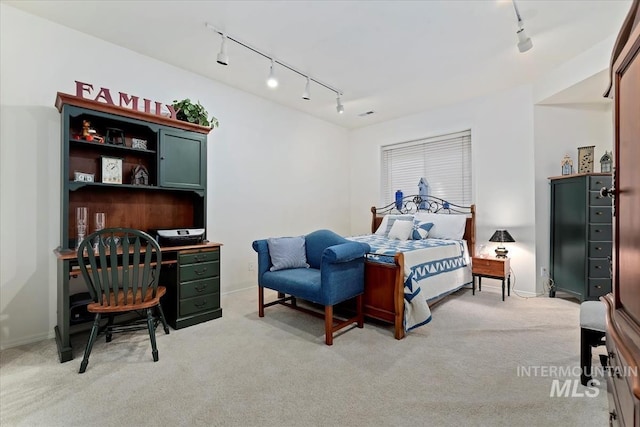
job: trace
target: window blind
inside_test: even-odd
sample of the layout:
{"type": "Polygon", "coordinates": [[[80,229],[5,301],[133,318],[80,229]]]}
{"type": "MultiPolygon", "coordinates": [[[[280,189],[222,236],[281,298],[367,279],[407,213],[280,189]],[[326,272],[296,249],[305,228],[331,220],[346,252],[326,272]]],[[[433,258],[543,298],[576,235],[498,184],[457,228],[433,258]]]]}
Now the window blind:
{"type": "Polygon", "coordinates": [[[421,177],[426,178],[430,189],[429,194],[443,199],[449,202],[463,206],[469,206],[472,202],[472,193],[471,130],[465,131],[385,146],[381,146],[381,206],[390,203],[395,200],[395,191],[401,190],[404,196],[418,194],[418,183],[421,177]]]}

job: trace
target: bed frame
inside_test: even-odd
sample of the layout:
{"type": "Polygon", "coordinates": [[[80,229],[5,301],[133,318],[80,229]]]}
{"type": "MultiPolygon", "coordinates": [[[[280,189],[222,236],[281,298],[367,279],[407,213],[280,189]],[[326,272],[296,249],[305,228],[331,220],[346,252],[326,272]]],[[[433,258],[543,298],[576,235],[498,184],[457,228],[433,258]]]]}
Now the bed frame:
{"type": "MultiPolygon", "coordinates": [[[[371,261],[365,261],[365,289],[363,307],[365,316],[394,324],[395,336],[398,340],[404,338],[405,334],[403,321],[404,317],[404,257],[402,253],[397,253],[394,258],[396,265],[376,263],[371,261]]],[[[426,212],[445,214],[460,214],[467,215],[466,227],[463,238],[467,241],[467,245],[471,256],[474,256],[475,244],[475,204],[468,207],[459,206],[436,197],[428,196],[413,195],[405,196],[399,206],[394,202],[381,208],[371,207],[372,216],[371,233],[375,233],[383,218],[387,214],[426,212]]],[[[444,298],[444,296],[436,301],[430,301],[430,306],[444,298]]]]}

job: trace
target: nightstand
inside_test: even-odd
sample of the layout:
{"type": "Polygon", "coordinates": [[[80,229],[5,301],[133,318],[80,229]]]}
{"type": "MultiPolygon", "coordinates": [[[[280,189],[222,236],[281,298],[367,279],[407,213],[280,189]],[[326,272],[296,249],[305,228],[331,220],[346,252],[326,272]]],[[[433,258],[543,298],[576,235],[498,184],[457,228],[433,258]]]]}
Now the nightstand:
{"type": "Polygon", "coordinates": [[[505,258],[489,257],[485,258],[481,257],[472,257],[472,270],[473,282],[472,287],[473,291],[472,294],[475,295],[475,278],[478,277],[478,290],[481,291],[481,281],[482,277],[502,280],[502,301],[505,301],[505,279],[507,282],[507,293],[510,297],[510,258],[505,258]]]}

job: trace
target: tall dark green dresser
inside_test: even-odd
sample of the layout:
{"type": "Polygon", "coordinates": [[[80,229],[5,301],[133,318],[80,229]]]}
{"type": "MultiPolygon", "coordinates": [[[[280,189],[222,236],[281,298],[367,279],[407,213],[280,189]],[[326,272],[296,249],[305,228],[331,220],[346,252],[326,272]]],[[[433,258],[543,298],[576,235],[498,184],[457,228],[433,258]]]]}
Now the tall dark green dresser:
{"type": "Polygon", "coordinates": [[[552,284],[549,296],[554,297],[557,290],[576,296],[580,301],[595,300],[611,291],[611,281],[609,267],[609,261],[612,251],[612,199],[599,195],[602,187],[611,188],[611,174],[591,173],[550,178],[551,209],[550,220],[550,259],[549,272],[552,284]]]}

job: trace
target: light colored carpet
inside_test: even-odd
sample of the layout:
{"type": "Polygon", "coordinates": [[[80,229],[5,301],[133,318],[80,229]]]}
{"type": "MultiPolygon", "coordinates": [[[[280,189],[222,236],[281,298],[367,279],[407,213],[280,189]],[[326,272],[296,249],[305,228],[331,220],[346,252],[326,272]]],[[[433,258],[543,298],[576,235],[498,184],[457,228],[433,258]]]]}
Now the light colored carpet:
{"type": "MultiPolygon", "coordinates": [[[[393,338],[391,326],[365,323],[365,329],[349,329],[335,338],[333,347],[324,345],[323,320],[280,306],[266,308],[266,318],[257,317],[257,291],[253,289],[222,296],[223,318],[165,334],[160,328],[157,333],[160,361],[153,364],[148,336],[144,331],[115,337],[108,345],[101,336],[94,347],[86,374],[78,375],[86,334],[74,336],[75,360],[60,365],[53,339],[2,351],[0,370],[0,425],[5,426],[214,426],[550,426],[607,426],[608,420],[606,385],[602,380],[596,397],[549,397],[554,379],[578,381],[578,377],[518,376],[518,366],[579,367],[579,304],[571,300],[544,297],[525,299],[513,295],[502,303],[498,289],[486,288],[480,293],[461,290],[433,309],[433,321],[399,341],[393,338]]],[[[578,395],[587,389],[579,385],[578,395]]]]}

